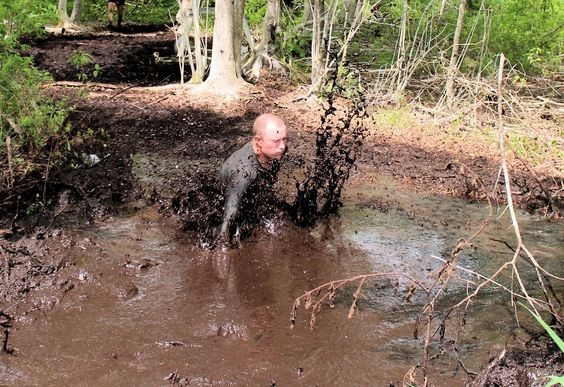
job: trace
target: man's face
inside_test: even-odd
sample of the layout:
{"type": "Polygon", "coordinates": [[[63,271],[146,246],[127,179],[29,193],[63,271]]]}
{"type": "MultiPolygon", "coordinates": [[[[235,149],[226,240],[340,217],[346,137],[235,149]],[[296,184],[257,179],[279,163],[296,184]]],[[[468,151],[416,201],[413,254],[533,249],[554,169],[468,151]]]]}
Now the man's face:
{"type": "Polygon", "coordinates": [[[287,131],[285,126],[280,126],[270,122],[260,134],[257,134],[257,143],[260,151],[268,160],[279,159],[283,156],[286,150],[287,142],[287,131]]]}

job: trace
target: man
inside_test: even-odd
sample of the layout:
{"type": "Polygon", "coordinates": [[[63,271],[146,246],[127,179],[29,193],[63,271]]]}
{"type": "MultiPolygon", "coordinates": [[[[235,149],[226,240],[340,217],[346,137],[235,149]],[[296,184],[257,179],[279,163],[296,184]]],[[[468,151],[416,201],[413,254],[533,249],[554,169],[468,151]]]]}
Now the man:
{"type": "Polygon", "coordinates": [[[230,239],[234,234],[238,237],[240,224],[236,223],[242,205],[255,210],[258,202],[262,200],[265,190],[269,190],[275,182],[279,166],[279,160],[285,153],[287,149],[287,131],[286,126],[282,119],[272,114],[262,114],[255,121],[253,127],[253,139],[231,155],[223,164],[220,175],[226,186],[226,194],[223,221],[216,236],[215,242],[222,238],[230,239]]]}
{"type": "Polygon", "coordinates": [[[118,13],[118,17],[117,28],[121,28],[122,21],[123,17],[123,13],[125,4],[125,0],[108,0],[108,28],[112,28],[113,24],[113,13],[116,9],[118,13]]]}

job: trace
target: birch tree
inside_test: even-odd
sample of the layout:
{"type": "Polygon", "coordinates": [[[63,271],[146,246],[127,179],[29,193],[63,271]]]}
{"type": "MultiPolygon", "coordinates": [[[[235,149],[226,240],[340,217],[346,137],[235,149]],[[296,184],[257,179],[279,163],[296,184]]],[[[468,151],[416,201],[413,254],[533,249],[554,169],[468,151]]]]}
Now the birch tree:
{"type": "Polygon", "coordinates": [[[348,46],[355,36],[361,26],[368,18],[372,11],[380,4],[380,0],[370,5],[369,0],[358,0],[354,3],[346,3],[341,0],[330,0],[327,4],[322,0],[311,0],[312,28],[311,59],[311,81],[310,94],[316,93],[320,90],[324,77],[329,71],[342,70],[346,59],[348,46]]]}
{"type": "MultiPolygon", "coordinates": [[[[202,83],[207,66],[208,59],[207,52],[207,38],[202,39],[200,25],[200,0],[179,0],[179,10],[175,18],[179,24],[175,31],[176,35],[176,46],[181,76],[181,84],[184,84],[185,60],[187,57],[192,75],[189,83],[202,83]],[[193,27],[194,42],[193,55],[189,37],[193,27]]],[[[205,8],[206,18],[210,10],[205,8]]]]}

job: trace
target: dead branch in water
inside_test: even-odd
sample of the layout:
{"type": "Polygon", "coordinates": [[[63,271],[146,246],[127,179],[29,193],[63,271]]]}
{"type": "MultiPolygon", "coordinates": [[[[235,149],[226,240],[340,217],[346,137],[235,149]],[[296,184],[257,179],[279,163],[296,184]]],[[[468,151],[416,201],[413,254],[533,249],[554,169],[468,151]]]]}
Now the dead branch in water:
{"type": "Polygon", "coordinates": [[[378,278],[394,278],[398,280],[401,278],[407,279],[412,285],[406,296],[407,300],[414,292],[416,287],[422,290],[426,293],[429,293],[429,289],[420,282],[412,277],[403,273],[395,272],[382,272],[380,273],[373,273],[356,276],[344,279],[334,280],[319,286],[306,292],[301,296],[295,299],[291,314],[291,328],[294,327],[298,310],[302,302],[304,302],[304,309],[310,311],[310,329],[314,327],[316,320],[316,313],[320,311],[323,304],[326,303],[330,308],[334,308],[334,301],[338,290],[352,283],[360,282],[353,296],[353,300],[349,309],[348,318],[352,318],[356,310],[358,301],[360,300],[362,295],[361,291],[366,280],[370,280],[378,278]]]}

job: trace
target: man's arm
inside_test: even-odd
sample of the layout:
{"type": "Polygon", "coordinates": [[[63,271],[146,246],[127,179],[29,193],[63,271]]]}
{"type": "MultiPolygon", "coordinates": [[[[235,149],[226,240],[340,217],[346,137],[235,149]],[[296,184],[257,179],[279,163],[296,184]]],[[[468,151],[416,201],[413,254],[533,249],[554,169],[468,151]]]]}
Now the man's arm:
{"type": "Polygon", "coordinates": [[[226,233],[231,223],[236,217],[240,207],[242,198],[249,187],[256,177],[248,171],[238,171],[232,175],[229,183],[228,183],[224,209],[223,221],[218,234],[218,238],[226,233]]]}

